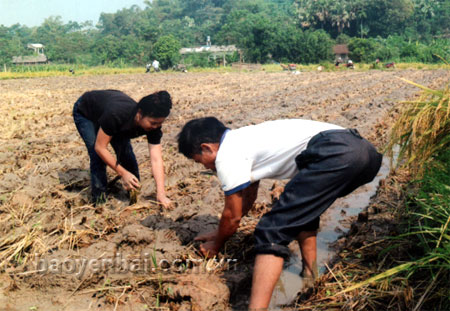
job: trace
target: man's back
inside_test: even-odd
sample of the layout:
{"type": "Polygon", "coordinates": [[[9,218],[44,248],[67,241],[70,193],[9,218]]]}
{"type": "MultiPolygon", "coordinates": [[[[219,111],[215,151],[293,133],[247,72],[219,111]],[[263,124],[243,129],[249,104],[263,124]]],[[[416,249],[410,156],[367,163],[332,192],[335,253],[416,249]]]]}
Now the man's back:
{"type": "Polygon", "coordinates": [[[219,178],[224,186],[224,190],[227,191],[247,182],[254,182],[258,180],[266,178],[275,179],[283,179],[292,178],[297,171],[295,161],[295,157],[305,150],[309,141],[312,137],[320,132],[332,129],[342,129],[342,127],[332,124],[314,121],[297,119],[291,119],[287,120],[282,120],[270,121],[229,131],[225,134],[217,155],[216,162],[216,166],[219,178]]]}

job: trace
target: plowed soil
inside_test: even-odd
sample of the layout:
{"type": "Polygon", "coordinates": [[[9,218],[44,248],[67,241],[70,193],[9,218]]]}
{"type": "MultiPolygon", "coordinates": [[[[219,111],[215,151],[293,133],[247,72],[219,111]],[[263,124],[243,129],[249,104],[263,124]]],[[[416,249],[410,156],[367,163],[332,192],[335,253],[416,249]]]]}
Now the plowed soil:
{"type": "MultiPolygon", "coordinates": [[[[215,116],[232,128],[283,118],[301,118],[318,120],[358,129],[362,135],[381,148],[398,102],[414,97],[418,90],[397,78],[402,77],[427,86],[439,87],[448,81],[449,72],[445,70],[423,71],[422,70],[320,73],[311,72],[294,75],[287,73],[203,73],[62,77],[0,81],[0,241],[0,310],[152,310],[224,310],[243,307],[250,286],[252,262],[252,232],[260,216],[271,207],[274,181],[262,182],[256,207],[242,222],[239,230],[220,255],[221,262],[202,261],[193,239],[197,234],[216,228],[223,206],[219,181],[212,173],[177,153],[176,136],[186,121],[196,117],[215,116]],[[174,109],[163,127],[163,148],[168,196],[176,203],[172,210],[164,210],[155,203],[155,186],[151,173],[146,141],[142,137],[132,141],[140,167],[142,188],[136,204],[129,206],[127,195],[119,183],[111,186],[111,194],[106,205],[95,208],[89,204],[89,161],[85,147],[73,123],[72,106],[82,93],[94,89],[119,89],[136,99],[158,90],[167,90],[173,97],[174,109]]],[[[115,177],[110,170],[110,180],[115,177]]]]}

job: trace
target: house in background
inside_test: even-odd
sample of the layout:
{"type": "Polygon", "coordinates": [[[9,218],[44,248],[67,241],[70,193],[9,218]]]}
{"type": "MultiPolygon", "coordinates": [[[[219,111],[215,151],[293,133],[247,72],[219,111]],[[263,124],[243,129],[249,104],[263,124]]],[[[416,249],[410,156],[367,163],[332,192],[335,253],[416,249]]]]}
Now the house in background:
{"type": "Polygon", "coordinates": [[[34,51],[34,55],[22,56],[13,56],[12,61],[13,65],[28,65],[43,64],[47,64],[48,62],[47,56],[44,53],[44,45],[37,43],[31,43],[27,45],[28,50],[29,49],[33,49],[34,51]]]}
{"type": "Polygon", "coordinates": [[[213,59],[221,65],[226,66],[226,55],[231,55],[237,52],[241,55],[241,51],[234,45],[221,46],[215,45],[211,45],[211,41],[208,35],[206,45],[198,47],[186,48],[181,48],[179,51],[184,60],[184,56],[188,54],[201,53],[208,53],[208,59],[213,59]]]}
{"type": "Polygon", "coordinates": [[[340,62],[344,63],[348,63],[347,62],[349,58],[348,56],[349,54],[348,46],[345,44],[338,44],[340,45],[336,45],[333,47],[333,51],[335,56],[335,62],[338,62],[340,59],[340,62]]]}

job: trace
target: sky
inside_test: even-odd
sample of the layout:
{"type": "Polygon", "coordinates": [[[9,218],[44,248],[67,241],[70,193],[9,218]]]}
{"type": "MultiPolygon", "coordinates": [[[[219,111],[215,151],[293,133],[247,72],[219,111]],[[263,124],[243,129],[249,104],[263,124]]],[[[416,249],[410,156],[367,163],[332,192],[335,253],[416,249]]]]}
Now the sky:
{"type": "Polygon", "coordinates": [[[43,22],[45,18],[52,16],[61,16],[63,23],[70,21],[83,22],[89,20],[93,21],[94,27],[98,20],[101,13],[113,13],[123,8],[128,8],[133,5],[137,5],[141,8],[145,8],[144,0],[0,0],[0,25],[9,26],[18,23],[31,27],[38,26],[43,22]]]}

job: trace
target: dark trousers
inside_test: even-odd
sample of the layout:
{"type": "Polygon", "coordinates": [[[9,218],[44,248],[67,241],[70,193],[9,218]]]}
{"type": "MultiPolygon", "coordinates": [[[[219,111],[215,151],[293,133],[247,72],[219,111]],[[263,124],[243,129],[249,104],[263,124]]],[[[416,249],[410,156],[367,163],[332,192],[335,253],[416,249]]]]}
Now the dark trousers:
{"type": "MultiPolygon", "coordinates": [[[[106,198],[107,186],[106,164],[103,161],[98,155],[95,150],[95,145],[97,134],[99,129],[99,125],[83,116],[78,109],[80,99],[74,104],[73,113],[74,121],[78,131],[86,146],[90,160],[91,189],[92,193],[92,201],[95,203],[102,201],[106,198]]],[[[131,145],[130,139],[117,136],[118,137],[113,137],[110,143],[116,154],[118,162],[127,170],[140,179],[137,161],[131,145]]]]}
{"type": "Polygon", "coordinates": [[[255,230],[255,252],[263,254],[272,254],[285,258],[289,256],[288,244],[297,237],[301,231],[313,231],[319,228],[319,217],[337,198],[342,197],[350,193],[360,186],[373,180],[378,173],[382,160],[382,155],[377,152],[374,146],[360,136],[356,130],[349,129],[345,130],[331,130],[322,132],[313,137],[308,144],[307,149],[297,156],[295,160],[299,171],[286,186],[278,201],[274,205],[270,211],[262,216],[255,230]]]}

